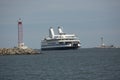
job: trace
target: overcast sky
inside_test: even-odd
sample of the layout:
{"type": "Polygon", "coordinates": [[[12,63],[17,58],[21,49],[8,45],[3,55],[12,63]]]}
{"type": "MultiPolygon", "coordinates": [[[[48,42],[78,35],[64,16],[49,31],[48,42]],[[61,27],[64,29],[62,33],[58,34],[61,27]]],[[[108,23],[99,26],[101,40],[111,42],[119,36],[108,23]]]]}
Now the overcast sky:
{"type": "Polygon", "coordinates": [[[81,42],[81,46],[84,48],[90,47],[94,47],[100,45],[100,38],[103,37],[104,39],[104,43],[107,45],[111,45],[120,46],[120,0],[0,0],[0,48],[4,47],[8,47],[6,48],[17,46],[17,30],[17,21],[20,17],[21,18],[23,22],[24,36],[24,42],[28,47],[33,48],[40,48],[40,43],[41,39],[48,35],[48,31],[49,27],[53,27],[56,33],[57,33],[57,29],[58,25],[63,27],[63,31],[67,33],[75,33],[79,38],[81,42]]]}

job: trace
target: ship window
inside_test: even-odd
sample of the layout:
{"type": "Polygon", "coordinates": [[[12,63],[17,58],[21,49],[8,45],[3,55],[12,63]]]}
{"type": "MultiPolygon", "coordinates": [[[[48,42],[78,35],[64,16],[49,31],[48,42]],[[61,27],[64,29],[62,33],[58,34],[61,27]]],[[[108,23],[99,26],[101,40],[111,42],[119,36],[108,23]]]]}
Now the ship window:
{"type": "Polygon", "coordinates": [[[59,44],[64,44],[64,42],[59,42],[59,44]]]}
{"type": "Polygon", "coordinates": [[[71,44],[71,42],[67,42],[64,44],[71,44]]]}

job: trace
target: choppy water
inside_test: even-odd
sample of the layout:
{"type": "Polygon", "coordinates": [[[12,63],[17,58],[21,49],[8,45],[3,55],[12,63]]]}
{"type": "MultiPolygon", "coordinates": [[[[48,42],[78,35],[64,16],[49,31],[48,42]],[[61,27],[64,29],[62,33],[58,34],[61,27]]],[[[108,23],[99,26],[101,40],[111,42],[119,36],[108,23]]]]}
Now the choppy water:
{"type": "Polygon", "coordinates": [[[120,80],[120,49],[82,49],[78,50],[72,50],[54,51],[47,51],[41,52],[44,54],[34,55],[16,55],[0,56],[0,80],[120,80]]]}

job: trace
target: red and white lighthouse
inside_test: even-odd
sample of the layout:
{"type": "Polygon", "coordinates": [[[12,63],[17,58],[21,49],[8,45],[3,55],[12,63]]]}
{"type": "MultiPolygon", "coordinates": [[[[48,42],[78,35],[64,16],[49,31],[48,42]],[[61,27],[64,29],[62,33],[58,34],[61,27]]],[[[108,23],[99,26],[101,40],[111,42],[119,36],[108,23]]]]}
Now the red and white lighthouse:
{"type": "Polygon", "coordinates": [[[23,40],[23,30],[22,21],[19,17],[18,24],[18,48],[24,48],[22,49],[28,48],[24,45],[23,40]]]}

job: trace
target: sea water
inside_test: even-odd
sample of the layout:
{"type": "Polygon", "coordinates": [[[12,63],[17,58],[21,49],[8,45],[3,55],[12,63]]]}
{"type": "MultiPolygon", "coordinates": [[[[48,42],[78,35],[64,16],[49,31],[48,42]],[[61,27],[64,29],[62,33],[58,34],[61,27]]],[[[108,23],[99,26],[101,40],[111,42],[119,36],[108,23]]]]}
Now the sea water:
{"type": "Polygon", "coordinates": [[[100,49],[88,48],[90,49],[84,48],[86,49],[80,48],[82,49],[74,50],[65,50],[57,51],[42,51],[42,54],[34,55],[12,55],[0,56],[0,80],[120,80],[120,49],[100,49]]]}

